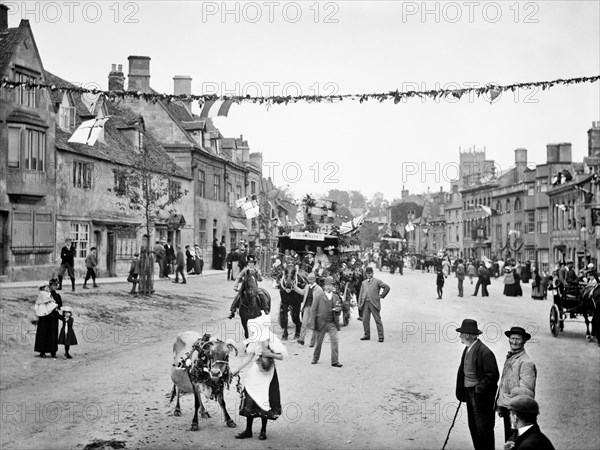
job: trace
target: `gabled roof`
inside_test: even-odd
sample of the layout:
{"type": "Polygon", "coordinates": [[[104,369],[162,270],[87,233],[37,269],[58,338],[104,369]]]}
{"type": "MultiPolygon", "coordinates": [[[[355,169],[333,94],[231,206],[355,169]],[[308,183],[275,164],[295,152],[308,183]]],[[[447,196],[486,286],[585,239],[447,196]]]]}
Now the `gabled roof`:
{"type": "MultiPolygon", "coordinates": [[[[123,106],[107,101],[106,106],[110,119],[105,123],[104,142],[98,141],[92,146],[76,143],[68,143],[72,133],[64,131],[57,124],[55,132],[55,145],[57,149],[89,157],[127,166],[131,165],[137,151],[121,130],[131,128],[132,124],[140,120],[140,116],[123,106]]],[[[144,145],[149,151],[153,165],[166,173],[172,173],[181,178],[190,179],[190,175],[177,165],[151,133],[147,129],[144,134],[144,145]]],[[[79,106],[85,107],[79,99],[79,106]]]]}
{"type": "Polygon", "coordinates": [[[38,59],[43,74],[43,64],[32,32],[28,20],[22,19],[18,27],[16,28],[8,28],[0,33],[0,78],[5,76],[13,55],[21,41],[29,34],[32,40],[32,48],[38,59]]]}
{"type": "Polygon", "coordinates": [[[9,28],[1,32],[0,33],[0,77],[6,76],[5,75],[13,55],[24,34],[24,29],[21,25],[17,28],[9,28]]]}

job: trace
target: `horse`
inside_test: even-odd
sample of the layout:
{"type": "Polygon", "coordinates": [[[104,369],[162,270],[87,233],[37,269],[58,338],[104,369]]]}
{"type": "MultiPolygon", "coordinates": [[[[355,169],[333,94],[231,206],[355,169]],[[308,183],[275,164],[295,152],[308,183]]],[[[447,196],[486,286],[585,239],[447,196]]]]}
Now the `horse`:
{"type": "Polygon", "coordinates": [[[600,346],[598,323],[598,306],[600,302],[600,284],[594,284],[596,285],[589,286],[585,288],[581,296],[581,301],[576,309],[583,315],[586,326],[586,340],[591,343],[592,337],[596,337],[600,346]],[[592,327],[590,334],[590,323],[592,327]],[[592,316],[591,321],[588,316],[592,316]]]}
{"type": "Polygon", "coordinates": [[[288,340],[288,312],[291,312],[292,320],[296,328],[294,338],[299,340],[302,322],[300,315],[301,306],[303,299],[303,295],[296,292],[293,288],[297,286],[302,289],[307,285],[307,277],[304,273],[299,271],[296,266],[292,264],[288,264],[285,268],[278,283],[281,299],[279,315],[279,323],[283,330],[282,340],[288,340]]]}
{"type": "Polygon", "coordinates": [[[250,273],[250,271],[246,271],[241,283],[241,287],[237,295],[240,296],[239,303],[239,314],[244,331],[244,335],[247,340],[248,332],[247,324],[248,320],[261,316],[261,310],[268,314],[270,313],[271,303],[271,298],[269,293],[264,289],[259,287],[255,276],[250,273]]]}

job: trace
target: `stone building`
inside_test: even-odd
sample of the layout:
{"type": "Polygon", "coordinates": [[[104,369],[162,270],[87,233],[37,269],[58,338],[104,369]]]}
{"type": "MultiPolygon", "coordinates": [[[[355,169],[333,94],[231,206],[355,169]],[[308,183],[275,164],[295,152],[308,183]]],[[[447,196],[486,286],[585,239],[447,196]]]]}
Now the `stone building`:
{"type": "MultiPolygon", "coordinates": [[[[54,150],[54,126],[56,117],[45,90],[18,88],[0,88],[0,187],[0,281],[12,281],[34,279],[50,276],[56,265],[52,258],[55,247],[56,164],[54,150]]],[[[8,29],[7,6],[0,4],[0,79],[41,83],[46,83],[44,68],[29,21],[22,19],[18,27],[8,29]]]]}
{"type": "MultiPolygon", "coordinates": [[[[214,240],[223,241],[228,248],[241,239],[255,241],[258,236],[257,222],[246,218],[234,203],[237,199],[259,193],[262,159],[259,153],[251,158],[248,143],[242,138],[225,140],[210,118],[202,118],[192,112],[191,102],[181,100],[148,102],[143,99],[127,98],[120,101],[137,113],[143,115],[148,126],[166,150],[194,181],[191,194],[194,199],[194,215],[190,219],[194,230],[193,239],[188,244],[198,243],[204,251],[204,259],[209,265],[212,258],[214,240]]],[[[150,86],[150,58],[145,56],[129,56],[128,89],[146,93],[156,93],[150,86]]],[[[174,93],[178,95],[191,95],[192,78],[188,76],[174,76],[174,93]]],[[[123,73],[115,70],[114,66],[109,76],[109,84],[115,90],[123,90],[125,78],[123,73]]]]}

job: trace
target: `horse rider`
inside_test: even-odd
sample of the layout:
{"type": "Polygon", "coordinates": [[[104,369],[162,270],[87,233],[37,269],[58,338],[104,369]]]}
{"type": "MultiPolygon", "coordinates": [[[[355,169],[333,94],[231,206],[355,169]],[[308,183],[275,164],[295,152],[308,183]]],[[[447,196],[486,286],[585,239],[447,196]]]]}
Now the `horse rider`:
{"type": "MultiPolygon", "coordinates": [[[[258,282],[263,281],[262,275],[256,265],[256,256],[251,254],[247,258],[248,266],[241,270],[235,281],[234,289],[237,293],[239,285],[245,277],[247,275],[252,278],[251,286],[249,286],[247,293],[254,295],[258,295],[257,289],[258,287],[258,282]]],[[[229,318],[232,319],[235,315],[235,311],[239,308],[241,300],[242,293],[238,292],[230,308],[231,312],[229,318]]]]}

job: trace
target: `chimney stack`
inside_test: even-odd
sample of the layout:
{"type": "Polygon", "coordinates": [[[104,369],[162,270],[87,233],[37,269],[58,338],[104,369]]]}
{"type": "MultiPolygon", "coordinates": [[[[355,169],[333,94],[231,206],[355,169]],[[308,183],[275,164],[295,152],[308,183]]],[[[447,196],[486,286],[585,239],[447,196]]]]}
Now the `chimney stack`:
{"type": "MultiPolygon", "coordinates": [[[[191,95],[191,88],[192,78],[187,75],[177,75],[173,77],[174,85],[174,95],[191,95]]],[[[192,106],[191,102],[184,102],[187,109],[191,113],[192,106]]]]}
{"type": "Polygon", "coordinates": [[[108,76],[108,91],[120,91],[124,90],[124,82],[125,78],[122,70],[122,66],[120,63],[118,66],[115,64],[111,64],[111,71],[108,76]]]}
{"type": "Polygon", "coordinates": [[[8,28],[8,10],[9,8],[5,5],[4,4],[0,4],[0,33],[8,28]]]}
{"type": "Polygon", "coordinates": [[[559,144],[547,144],[547,162],[548,164],[552,163],[556,163],[559,162],[559,144]]]}
{"type": "Polygon", "coordinates": [[[592,157],[599,153],[600,153],[600,121],[594,121],[592,124],[592,128],[588,132],[588,156],[592,157]]]}
{"type": "Polygon", "coordinates": [[[150,93],[150,57],[144,56],[129,56],[128,90],[133,91],[140,91],[144,93],[150,93]]]}
{"type": "Polygon", "coordinates": [[[524,179],[524,172],[526,168],[527,164],[527,150],[523,148],[515,149],[515,182],[522,182],[524,179]]]}
{"type": "Polygon", "coordinates": [[[562,163],[571,163],[572,161],[572,144],[570,143],[560,143],[559,146],[559,161],[562,163]]]}

